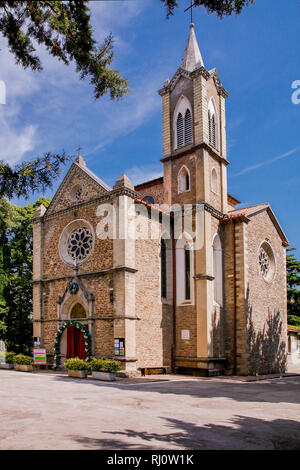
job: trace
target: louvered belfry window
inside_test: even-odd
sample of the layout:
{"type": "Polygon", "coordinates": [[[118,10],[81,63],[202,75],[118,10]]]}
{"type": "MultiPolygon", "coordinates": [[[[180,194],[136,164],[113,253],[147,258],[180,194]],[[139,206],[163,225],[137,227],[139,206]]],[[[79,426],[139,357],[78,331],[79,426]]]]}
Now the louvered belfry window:
{"type": "Polygon", "coordinates": [[[216,146],[216,124],[215,115],[213,115],[212,118],[212,144],[215,148],[216,146]]]}
{"type": "Polygon", "coordinates": [[[217,130],[216,119],[215,114],[212,114],[212,116],[210,112],[208,113],[209,129],[209,142],[213,147],[217,148],[217,130]]]}
{"type": "Polygon", "coordinates": [[[183,117],[181,113],[179,113],[177,119],[177,147],[182,147],[184,143],[184,136],[183,121],[183,117]]]}
{"type": "Polygon", "coordinates": [[[192,143],[192,122],[191,113],[189,109],[187,109],[185,115],[184,127],[185,141],[185,145],[192,143]]]}

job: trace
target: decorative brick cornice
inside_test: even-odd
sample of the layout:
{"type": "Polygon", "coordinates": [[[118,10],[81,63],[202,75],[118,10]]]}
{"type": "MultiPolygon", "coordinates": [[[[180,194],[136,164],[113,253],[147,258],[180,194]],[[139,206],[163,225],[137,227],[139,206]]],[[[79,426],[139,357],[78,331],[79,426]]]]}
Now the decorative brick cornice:
{"type": "MultiPolygon", "coordinates": [[[[119,265],[121,266],[116,266],[108,268],[102,270],[94,271],[83,273],[79,273],[78,272],[77,277],[84,277],[94,275],[105,275],[111,272],[118,271],[125,271],[131,273],[136,273],[138,270],[134,268],[127,266],[123,266],[119,265]]],[[[56,281],[68,279],[72,279],[74,278],[74,274],[69,274],[71,275],[66,275],[58,277],[52,278],[45,278],[34,280],[33,279],[32,283],[43,283],[56,281]]]]}
{"type": "Polygon", "coordinates": [[[207,82],[211,76],[214,80],[214,81],[218,94],[226,98],[229,96],[228,92],[224,89],[217,73],[216,68],[211,71],[207,71],[203,65],[190,72],[180,67],[178,69],[171,80],[158,91],[159,96],[163,96],[164,94],[172,92],[181,77],[188,78],[186,79],[192,80],[199,76],[203,76],[207,82]]]}
{"type": "Polygon", "coordinates": [[[200,143],[195,145],[194,144],[186,146],[183,148],[179,150],[174,151],[169,155],[160,160],[163,163],[180,158],[185,155],[194,151],[196,151],[200,149],[204,149],[216,160],[222,163],[227,166],[228,166],[230,162],[226,159],[225,159],[221,156],[220,155],[218,151],[203,141],[203,142],[200,143]]]}

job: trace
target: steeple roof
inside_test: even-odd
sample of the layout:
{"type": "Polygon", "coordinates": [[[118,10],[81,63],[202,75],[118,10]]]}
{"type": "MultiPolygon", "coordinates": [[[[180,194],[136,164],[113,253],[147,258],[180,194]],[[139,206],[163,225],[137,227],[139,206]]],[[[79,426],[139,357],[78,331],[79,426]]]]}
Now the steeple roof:
{"type": "Polygon", "coordinates": [[[190,72],[196,69],[197,67],[204,66],[203,60],[201,54],[197,41],[194,29],[194,25],[193,22],[190,26],[190,32],[187,44],[185,50],[183,59],[181,65],[182,68],[190,72]]]}

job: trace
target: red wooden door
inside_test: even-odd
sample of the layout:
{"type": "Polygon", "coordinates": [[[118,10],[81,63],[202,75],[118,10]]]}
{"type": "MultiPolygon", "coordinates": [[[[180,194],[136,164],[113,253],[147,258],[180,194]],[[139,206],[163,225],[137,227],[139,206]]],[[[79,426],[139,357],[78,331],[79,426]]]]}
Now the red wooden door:
{"type": "Polygon", "coordinates": [[[85,360],[87,356],[85,346],[85,342],[83,334],[79,329],[73,326],[69,326],[67,329],[67,359],[72,358],[77,358],[85,360]]]}

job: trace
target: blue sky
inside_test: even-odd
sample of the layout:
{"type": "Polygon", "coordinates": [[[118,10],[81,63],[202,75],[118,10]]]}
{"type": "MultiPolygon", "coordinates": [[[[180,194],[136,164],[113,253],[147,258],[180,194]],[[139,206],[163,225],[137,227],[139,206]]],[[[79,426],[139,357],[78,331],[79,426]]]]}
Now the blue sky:
{"type": "MultiPolygon", "coordinates": [[[[48,56],[44,50],[40,51],[44,67],[42,74],[25,71],[15,65],[4,40],[0,38],[0,80],[4,80],[7,86],[7,104],[0,106],[0,159],[15,163],[49,151],[59,152],[63,149],[70,154],[75,154],[79,143],[83,149],[82,153],[90,169],[111,185],[124,172],[136,183],[160,176],[162,172],[161,102],[157,92],[166,78],[171,78],[180,65],[189,31],[189,15],[183,11],[189,4],[189,0],[180,0],[180,8],[170,20],[166,20],[164,8],[159,0],[125,0],[123,1],[91,2],[92,19],[96,38],[100,41],[111,31],[115,37],[115,66],[129,80],[131,93],[121,101],[112,103],[108,97],[95,101],[92,87],[86,82],[80,81],[72,66],[67,67],[48,56]]],[[[216,67],[223,85],[229,92],[227,103],[227,130],[229,167],[228,172],[229,192],[247,205],[269,201],[292,246],[300,248],[300,234],[298,216],[300,177],[300,106],[292,103],[292,82],[300,80],[299,41],[300,2],[296,0],[257,0],[255,6],[246,8],[240,16],[220,20],[214,15],[207,15],[202,7],[194,10],[195,31],[206,68],[216,67]]],[[[48,191],[46,196],[52,196],[54,191],[48,191]]]]}

